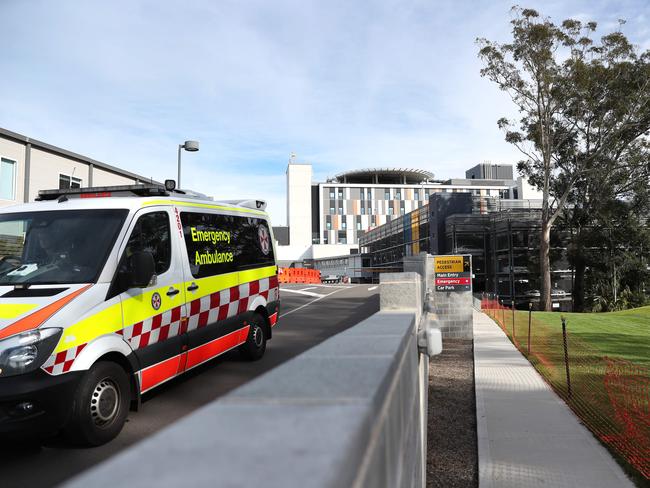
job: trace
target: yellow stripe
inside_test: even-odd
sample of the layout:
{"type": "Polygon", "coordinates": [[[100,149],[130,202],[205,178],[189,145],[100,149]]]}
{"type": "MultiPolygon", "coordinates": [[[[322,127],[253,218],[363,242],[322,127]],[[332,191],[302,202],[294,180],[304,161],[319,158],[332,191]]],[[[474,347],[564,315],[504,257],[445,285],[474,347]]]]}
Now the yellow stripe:
{"type": "Polygon", "coordinates": [[[274,265],[265,267],[252,269],[239,272],[239,283],[241,284],[273,276],[277,273],[277,267],[274,265]]]}
{"type": "Polygon", "coordinates": [[[89,342],[100,336],[118,331],[123,328],[121,306],[119,302],[119,297],[115,297],[118,302],[78,322],[64,330],[64,335],[55,349],[54,354],[89,342]]]}
{"type": "Polygon", "coordinates": [[[19,316],[39,306],[36,304],[0,304],[0,319],[11,319],[19,316]]]}
{"type": "Polygon", "coordinates": [[[124,324],[127,327],[138,322],[145,320],[159,314],[163,313],[183,304],[182,283],[176,283],[172,285],[168,285],[139,294],[122,301],[124,324]],[[161,305],[159,309],[155,310],[152,305],[152,297],[156,292],[160,294],[161,300],[161,305]],[[167,296],[166,293],[170,287],[180,290],[181,292],[172,297],[167,296]]]}
{"type": "Polygon", "coordinates": [[[220,205],[178,201],[170,200],[155,200],[142,203],[142,207],[157,205],[172,205],[186,207],[192,207],[205,208],[238,212],[250,213],[263,216],[267,216],[266,212],[240,207],[232,207],[220,205]]]}
{"type": "Polygon", "coordinates": [[[277,273],[276,266],[270,266],[237,272],[235,272],[192,280],[185,283],[186,287],[195,282],[199,287],[196,293],[192,294],[188,294],[187,298],[188,302],[211,294],[220,291],[252,281],[261,279],[273,276],[277,273]]]}
{"type": "Polygon", "coordinates": [[[221,290],[236,286],[239,284],[238,272],[234,272],[207,277],[185,282],[186,287],[190,286],[193,282],[199,286],[197,291],[193,294],[189,293],[186,300],[190,301],[202,297],[221,290]]]}

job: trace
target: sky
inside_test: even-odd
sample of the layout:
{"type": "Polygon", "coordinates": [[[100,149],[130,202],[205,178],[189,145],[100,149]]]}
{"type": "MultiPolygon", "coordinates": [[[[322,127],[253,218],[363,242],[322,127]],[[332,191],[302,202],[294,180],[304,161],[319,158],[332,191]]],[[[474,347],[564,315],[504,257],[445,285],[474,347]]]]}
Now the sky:
{"type": "MultiPolygon", "coordinates": [[[[233,0],[0,0],[2,39],[0,46],[0,126],[157,180],[176,178],[177,145],[190,138],[200,141],[200,152],[183,154],[183,186],[222,199],[266,198],[274,225],[286,224],[286,164],[292,152],[298,161],[312,163],[316,182],[346,170],[370,167],[408,167],[432,171],[437,178],[464,177],[465,170],[483,161],[515,164],[521,157],[495,125],[498,118],[517,114],[508,97],[481,75],[476,37],[505,42],[509,39],[512,1],[469,1],[233,0]]],[[[641,49],[650,49],[650,1],[551,1],[523,3],[558,22],[566,18],[597,21],[604,32],[616,29],[620,18],[628,20],[622,31],[641,49]]]]}

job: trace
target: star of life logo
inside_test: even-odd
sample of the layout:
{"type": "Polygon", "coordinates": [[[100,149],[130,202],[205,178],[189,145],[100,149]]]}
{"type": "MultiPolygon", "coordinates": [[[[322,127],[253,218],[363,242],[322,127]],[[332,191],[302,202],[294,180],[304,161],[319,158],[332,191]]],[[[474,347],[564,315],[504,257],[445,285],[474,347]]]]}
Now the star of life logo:
{"type": "Polygon", "coordinates": [[[266,227],[262,225],[258,229],[258,236],[261,249],[264,255],[268,255],[270,251],[270,246],[271,246],[269,233],[266,227]]]}

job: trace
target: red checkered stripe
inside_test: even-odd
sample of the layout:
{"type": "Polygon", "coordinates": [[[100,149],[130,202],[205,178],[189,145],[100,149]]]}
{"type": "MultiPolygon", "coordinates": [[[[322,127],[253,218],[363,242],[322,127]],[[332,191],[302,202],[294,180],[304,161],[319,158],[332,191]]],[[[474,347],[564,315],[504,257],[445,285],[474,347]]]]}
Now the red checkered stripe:
{"type": "MultiPolygon", "coordinates": [[[[268,278],[253,281],[210,294],[190,302],[190,314],[187,327],[182,327],[181,314],[181,307],[179,306],[117,331],[129,343],[133,350],[139,349],[160,342],[188,331],[203,327],[210,323],[227,318],[246,311],[249,303],[259,295],[263,296],[269,303],[279,299],[279,288],[278,279],[275,275],[268,278]]],[[[51,355],[41,368],[53,376],[68,372],[72,366],[76,358],[88,343],[51,355]]]]}
{"type": "Polygon", "coordinates": [[[199,329],[217,321],[232,317],[248,310],[248,304],[258,296],[263,296],[268,303],[279,299],[278,277],[275,275],[270,277],[256,280],[213,293],[194,300],[189,303],[188,331],[199,329]]]}
{"type": "Polygon", "coordinates": [[[76,358],[87,345],[86,343],[52,355],[46,361],[41,368],[51,375],[59,375],[68,372],[72,366],[76,358]]]}
{"type": "Polygon", "coordinates": [[[116,333],[123,335],[124,339],[129,343],[133,350],[137,350],[156,343],[161,342],[184,332],[181,329],[181,305],[124,328],[116,333]]]}

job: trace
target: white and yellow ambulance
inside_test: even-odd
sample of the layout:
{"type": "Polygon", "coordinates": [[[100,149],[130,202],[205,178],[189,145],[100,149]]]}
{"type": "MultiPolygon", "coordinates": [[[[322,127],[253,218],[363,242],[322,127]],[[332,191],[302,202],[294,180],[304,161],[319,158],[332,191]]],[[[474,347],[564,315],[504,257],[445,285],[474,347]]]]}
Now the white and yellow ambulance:
{"type": "Polygon", "coordinates": [[[129,408],[137,408],[142,394],[205,362],[237,347],[250,360],[262,358],[280,310],[278,280],[271,226],[263,201],[216,202],[206,197],[175,189],[172,180],[164,186],[146,185],[42,191],[37,202],[5,208],[0,213],[0,438],[63,431],[77,443],[100,445],[114,438],[124,425],[129,408]]]}

